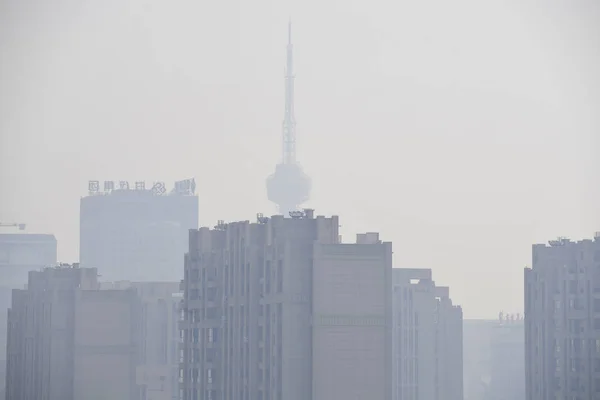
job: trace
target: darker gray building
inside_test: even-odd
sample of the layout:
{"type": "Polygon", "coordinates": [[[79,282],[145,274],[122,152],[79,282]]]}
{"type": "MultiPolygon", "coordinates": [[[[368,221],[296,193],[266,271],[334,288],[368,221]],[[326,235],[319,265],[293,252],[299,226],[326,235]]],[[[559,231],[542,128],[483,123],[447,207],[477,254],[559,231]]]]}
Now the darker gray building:
{"type": "Polygon", "coordinates": [[[525,270],[525,354],[526,400],[569,399],[600,399],[600,233],[592,240],[584,240],[577,242],[562,238],[550,242],[549,246],[541,244],[533,245],[533,265],[525,270]]]}
{"type": "Polygon", "coordinates": [[[96,269],[84,269],[64,264],[58,267],[30,272],[27,290],[13,290],[12,305],[8,314],[7,364],[6,381],[6,400],[82,400],[135,399],[140,398],[135,376],[138,359],[139,324],[137,320],[140,311],[136,290],[99,290],[96,269]]]}
{"type": "Polygon", "coordinates": [[[391,274],[391,244],[380,242],[377,234],[359,235],[357,243],[341,244],[338,236],[339,218],[314,217],[312,210],[305,210],[292,218],[259,216],[257,222],[219,223],[214,229],[204,228],[190,232],[190,245],[185,264],[182,334],[181,393],[184,400],[345,400],[349,393],[361,393],[371,400],[387,400],[391,397],[391,291],[385,289],[391,274]]]}

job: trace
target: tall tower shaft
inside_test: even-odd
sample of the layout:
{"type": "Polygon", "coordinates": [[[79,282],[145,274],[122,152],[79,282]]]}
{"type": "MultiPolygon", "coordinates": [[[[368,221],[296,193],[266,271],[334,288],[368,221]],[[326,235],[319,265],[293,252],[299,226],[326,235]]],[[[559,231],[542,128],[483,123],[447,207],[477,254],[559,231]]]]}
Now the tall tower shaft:
{"type": "Polygon", "coordinates": [[[291,32],[291,20],[288,25],[287,64],[286,62],[285,79],[285,108],[284,117],[282,125],[282,164],[296,164],[296,123],[294,113],[294,80],[293,57],[293,48],[291,32]]]}
{"type": "Polygon", "coordinates": [[[288,25],[288,41],[286,49],[285,90],[285,98],[284,117],[282,125],[282,154],[280,163],[276,167],[275,173],[267,178],[267,192],[269,200],[277,204],[280,213],[287,216],[290,211],[296,211],[300,205],[308,199],[310,192],[311,180],[304,173],[296,158],[296,124],[294,112],[294,86],[293,47],[290,21],[288,25]]]}

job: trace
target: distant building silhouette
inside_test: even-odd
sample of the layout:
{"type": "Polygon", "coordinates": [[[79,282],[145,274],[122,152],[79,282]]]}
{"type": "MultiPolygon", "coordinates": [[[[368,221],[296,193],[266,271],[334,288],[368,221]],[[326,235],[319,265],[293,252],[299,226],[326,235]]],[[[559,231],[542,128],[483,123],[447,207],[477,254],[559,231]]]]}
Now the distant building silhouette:
{"type": "Polygon", "coordinates": [[[491,330],[490,349],[490,376],[489,387],[486,395],[485,400],[525,400],[525,343],[524,322],[520,316],[512,315],[508,315],[504,319],[497,321],[491,330]]]}
{"type": "Polygon", "coordinates": [[[463,353],[462,308],[451,303],[448,287],[437,287],[432,279],[432,271],[427,269],[410,269],[394,268],[392,272],[394,316],[393,321],[393,400],[463,400],[463,353]]]}
{"type": "Polygon", "coordinates": [[[464,319],[463,324],[463,370],[464,392],[464,400],[486,400],[486,394],[489,388],[490,381],[491,361],[491,338],[493,328],[498,324],[498,320],[474,320],[464,319]]]}
{"type": "Polygon", "coordinates": [[[538,244],[533,246],[533,267],[525,269],[525,330],[526,400],[569,399],[600,399],[600,233],[594,239],[576,242],[563,238],[551,241],[549,246],[538,244]]]}
{"type": "Polygon", "coordinates": [[[185,399],[218,400],[232,399],[343,400],[352,397],[373,400],[391,399],[391,291],[385,287],[391,283],[391,244],[380,242],[377,234],[359,235],[356,244],[340,244],[338,232],[339,222],[337,217],[314,217],[312,209],[288,219],[280,215],[266,218],[259,215],[256,222],[219,223],[214,229],[202,228],[190,234],[190,249],[186,256],[183,305],[182,390],[185,399]]]}
{"type": "Polygon", "coordinates": [[[178,281],[182,279],[180,266],[187,248],[188,230],[198,228],[198,197],[191,191],[183,191],[175,190],[170,193],[137,187],[139,188],[112,189],[105,192],[95,192],[81,199],[80,208],[80,259],[82,267],[97,268],[103,281],[178,281]]]}
{"type": "Polygon", "coordinates": [[[137,343],[139,336],[137,318],[140,313],[135,290],[99,290],[96,269],[83,269],[76,266],[63,265],[59,267],[30,272],[27,290],[14,290],[11,308],[8,315],[7,377],[6,400],[86,400],[131,399],[138,398],[139,394],[135,381],[135,370],[137,362],[137,343]]]}
{"type": "Polygon", "coordinates": [[[12,290],[22,288],[27,284],[29,270],[37,270],[57,263],[57,242],[54,235],[44,234],[16,233],[0,233],[0,399],[4,399],[6,356],[7,312],[11,305],[12,290]]]}

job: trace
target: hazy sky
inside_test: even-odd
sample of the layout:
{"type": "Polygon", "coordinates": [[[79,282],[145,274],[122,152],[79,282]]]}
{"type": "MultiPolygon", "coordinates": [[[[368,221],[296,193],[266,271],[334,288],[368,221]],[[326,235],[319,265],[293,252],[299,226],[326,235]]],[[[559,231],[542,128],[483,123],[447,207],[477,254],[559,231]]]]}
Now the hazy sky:
{"type": "Polygon", "coordinates": [[[274,213],[274,206],[266,199],[265,181],[279,159],[287,17],[293,18],[297,80],[298,158],[313,181],[310,205],[320,214],[339,214],[345,240],[353,240],[355,232],[378,231],[394,244],[395,266],[433,268],[437,284],[450,285],[452,298],[463,306],[466,317],[495,317],[499,311],[522,312],[523,267],[530,263],[531,244],[560,236],[591,237],[600,227],[598,159],[600,123],[600,4],[597,0],[536,2],[461,0],[452,1],[304,0],[293,3],[281,1],[115,0],[0,0],[0,220],[27,222],[30,231],[56,234],[61,261],[72,261],[78,258],[79,198],[87,192],[87,180],[176,180],[196,176],[200,198],[201,225],[213,225],[216,220],[254,219],[256,212],[274,213]]]}

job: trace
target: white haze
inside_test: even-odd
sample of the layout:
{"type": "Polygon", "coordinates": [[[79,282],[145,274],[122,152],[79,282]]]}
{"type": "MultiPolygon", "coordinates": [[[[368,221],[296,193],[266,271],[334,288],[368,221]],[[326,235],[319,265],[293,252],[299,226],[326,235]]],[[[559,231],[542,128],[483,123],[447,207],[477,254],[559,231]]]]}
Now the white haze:
{"type": "Polygon", "coordinates": [[[201,225],[212,225],[217,220],[252,219],[256,212],[273,213],[273,206],[266,199],[264,180],[279,159],[286,24],[293,17],[297,80],[298,158],[314,181],[310,205],[320,214],[339,214],[346,240],[359,231],[378,231],[394,244],[395,266],[433,268],[437,283],[450,286],[453,299],[464,307],[466,317],[494,317],[499,311],[522,312],[523,267],[530,262],[531,244],[559,236],[590,237],[600,228],[597,162],[600,126],[600,14],[598,1],[525,2],[521,1],[368,1],[306,0],[292,4],[279,1],[112,0],[96,1],[2,0],[0,12],[0,220],[27,222],[31,232],[52,232],[58,237],[60,258],[68,262],[78,258],[78,205],[89,180],[175,180],[195,176],[199,185],[201,225]]]}

